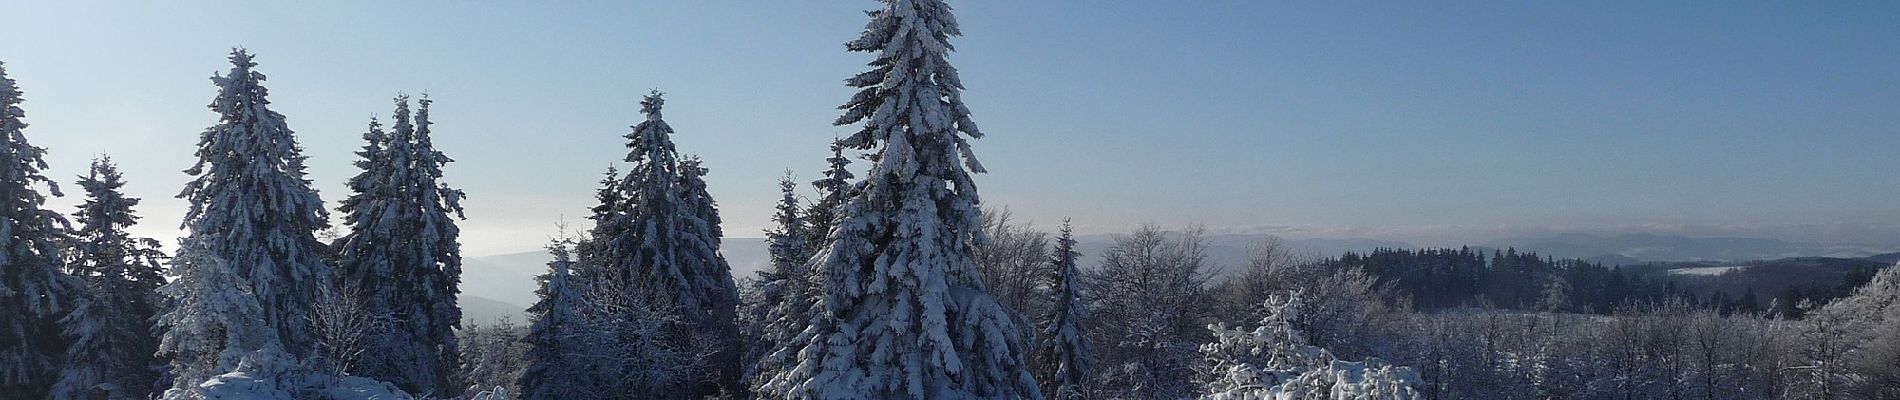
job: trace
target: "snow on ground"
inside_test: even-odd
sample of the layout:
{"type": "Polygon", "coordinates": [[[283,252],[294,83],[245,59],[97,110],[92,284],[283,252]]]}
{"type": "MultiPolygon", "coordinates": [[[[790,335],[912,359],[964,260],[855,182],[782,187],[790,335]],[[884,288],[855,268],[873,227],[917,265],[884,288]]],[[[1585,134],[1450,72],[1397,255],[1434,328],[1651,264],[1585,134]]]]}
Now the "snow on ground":
{"type": "Polygon", "coordinates": [[[1727,266],[1723,267],[1705,267],[1683,268],[1670,269],[1667,272],[1672,275],[1716,276],[1738,271],[1745,268],[1745,266],[1727,266]]]}
{"type": "Polygon", "coordinates": [[[413,398],[393,385],[373,379],[361,377],[340,377],[334,384],[327,387],[324,393],[332,399],[345,400],[408,400],[413,398]]]}
{"type": "Polygon", "coordinates": [[[173,388],[163,398],[175,399],[290,400],[298,398],[291,393],[301,388],[317,388],[323,399],[344,400],[409,400],[414,398],[401,391],[393,385],[368,378],[347,376],[335,377],[312,374],[291,379],[287,382],[254,376],[245,372],[233,372],[217,376],[200,385],[195,393],[173,388]]]}

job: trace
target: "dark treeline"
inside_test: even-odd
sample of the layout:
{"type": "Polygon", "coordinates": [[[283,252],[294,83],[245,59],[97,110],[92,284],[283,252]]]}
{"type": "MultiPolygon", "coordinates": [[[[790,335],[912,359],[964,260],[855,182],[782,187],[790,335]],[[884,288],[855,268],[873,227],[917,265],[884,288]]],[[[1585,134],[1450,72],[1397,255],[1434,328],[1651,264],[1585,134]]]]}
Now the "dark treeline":
{"type": "Polygon", "coordinates": [[[1471,307],[1490,307],[1511,310],[1608,314],[1627,304],[1660,302],[1679,299],[1692,306],[1714,310],[1724,314],[1770,312],[1781,317],[1798,317],[1804,311],[1795,306],[1804,301],[1823,303],[1849,294],[1855,288],[1867,283],[1877,269],[1864,266],[1849,268],[1838,278],[1798,281],[1770,275],[1755,276],[1771,270],[1760,263],[1732,275],[1719,278],[1669,274],[1669,269],[1677,264],[1652,264],[1633,266],[1610,266],[1586,260],[1555,258],[1528,251],[1519,253],[1515,248],[1488,251],[1465,247],[1457,248],[1400,249],[1381,248],[1365,253],[1352,252],[1314,262],[1330,269],[1359,268],[1393,289],[1393,301],[1404,301],[1419,312],[1471,307]]]}
{"type": "Polygon", "coordinates": [[[1534,252],[1519,252],[1514,249],[1494,250],[1489,253],[1465,247],[1456,249],[1378,249],[1365,254],[1350,252],[1336,258],[1321,260],[1320,265],[1335,268],[1364,268],[1365,272],[1393,285],[1415,309],[1425,311],[1484,305],[1510,309],[1608,313],[1619,304],[1641,300],[1652,300],[1666,296],[1670,290],[1666,284],[1597,263],[1580,260],[1543,257],[1534,252]]]}

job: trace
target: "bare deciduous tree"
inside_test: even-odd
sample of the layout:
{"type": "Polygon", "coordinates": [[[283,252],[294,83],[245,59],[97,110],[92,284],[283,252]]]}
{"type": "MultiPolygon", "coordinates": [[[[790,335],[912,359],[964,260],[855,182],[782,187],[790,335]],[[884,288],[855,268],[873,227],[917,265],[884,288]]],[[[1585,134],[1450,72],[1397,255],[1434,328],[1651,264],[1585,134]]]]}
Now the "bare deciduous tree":
{"type": "Polygon", "coordinates": [[[973,249],[978,269],[989,292],[999,303],[1013,314],[1025,342],[1032,342],[1036,331],[1030,317],[1043,314],[1048,302],[1044,293],[1049,258],[1047,233],[1033,230],[1029,223],[1017,224],[1012,221],[1012,214],[1008,209],[998,210],[990,209],[982,214],[981,225],[989,240],[973,249]]]}
{"type": "Polygon", "coordinates": [[[1206,285],[1211,276],[1205,267],[1205,241],[1202,228],[1195,225],[1178,234],[1164,232],[1154,225],[1145,225],[1129,235],[1117,237],[1114,246],[1104,252],[1101,265],[1085,275],[1093,315],[1088,332],[1097,355],[1098,389],[1104,390],[1093,398],[1180,398],[1193,395],[1196,390],[1193,381],[1199,363],[1198,344],[1211,340],[1211,334],[1204,328],[1212,307],[1206,285]]]}
{"type": "Polygon", "coordinates": [[[361,300],[360,292],[354,286],[344,285],[335,289],[324,291],[322,300],[314,305],[308,321],[317,339],[318,366],[333,376],[340,376],[354,372],[359,366],[359,362],[366,351],[373,351],[370,339],[392,325],[388,314],[373,315],[361,300]]]}

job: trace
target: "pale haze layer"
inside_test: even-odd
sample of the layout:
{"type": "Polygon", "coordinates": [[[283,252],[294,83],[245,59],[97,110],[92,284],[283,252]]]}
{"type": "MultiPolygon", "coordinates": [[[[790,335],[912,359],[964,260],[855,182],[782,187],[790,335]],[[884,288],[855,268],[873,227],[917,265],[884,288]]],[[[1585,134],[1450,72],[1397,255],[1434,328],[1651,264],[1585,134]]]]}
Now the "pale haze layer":
{"type": "MultiPolygon", "coordinates": [[[[952,58],[970,85],[964,96],[985,133],[974,149],[991,174],[977,177],[985,201],[1045,227],[1073,216],[1081,233],[1117,233],[1138,224],[1204,224],[1218,232],[1261,232],[1297,237],[1371,237],[1431,245],[1473,243],[1507,236],[1570,231],[1766,237],[1802,241],[1900,247],[1900,38],[1894,30],[1900,3],[1751,5],[1490,3],[1280,6],[1250,2],[968,2],[955,4],[965,32],[952,58]]],[[[470,193],[463,239],[469,255],[501,254],[538,248],[563,218],[579,226],[603,169],[625,155],[623,135],[639,120],[637,101],[649,89],[664,90],[679,149],[704,158],[731,237],[757,237],[778,198],[774,182],[788,167],[806,181],[817,177],[832,137],[850,130],[828,124],[851,91],[841,83],[869,59],[843,50],[873,2],[595,2],[548,6],[523,2],[111,2],[13,2],[0,7],[0,58],[26,93],[27,135],[49,151],[50,176],[69,182],[95,154],[110,153],[126,171],[128,194],[143,197],[141,235],[174,238],[185,204],[171,197],[182,187],[198,134],[217,117],[205,108],[215,92],[207,79],[236,45],[255,51],[276,111],[285,114],[310,155],[311,175],[332,205],[341,198],[367,118],[389,114],[397,91],[432,95],[437,146],[453,157],[446,180],[470,193]]],[[[76,198],[54,200],[65,211],[76,198]]]]}

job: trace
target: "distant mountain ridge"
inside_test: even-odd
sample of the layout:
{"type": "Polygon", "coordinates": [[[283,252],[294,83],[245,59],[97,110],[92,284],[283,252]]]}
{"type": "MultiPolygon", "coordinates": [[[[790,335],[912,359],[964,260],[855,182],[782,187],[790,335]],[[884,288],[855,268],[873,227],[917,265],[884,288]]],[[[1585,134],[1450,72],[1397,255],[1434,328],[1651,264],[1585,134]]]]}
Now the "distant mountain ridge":
{"type": "Polygon", "coordinates": [[[1562,233],[1553,235],[1511,238],[1492,241],[1483,246],[1495,248],[1514,248],[1560,258],[1586,259],[1616,265],[1627,265],[1645,262],[1736,262],[1803,257],[1827,257],[1856,258],[1873,256],[1880,253],[1880,249],[1784,241],[1779,239],[1736,237],[1693,237],[1637,233],[1607,235],[1584,233],[1562,233]]]}

